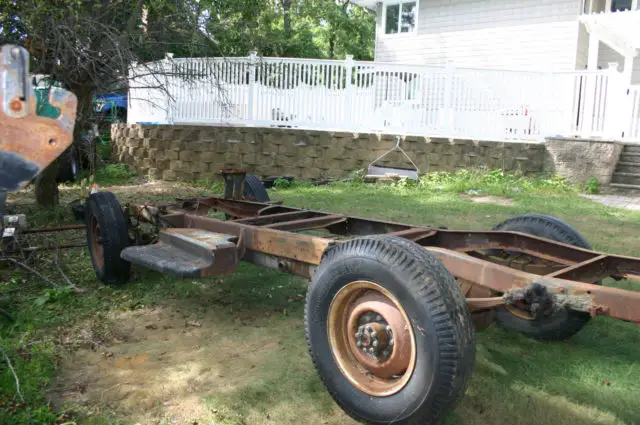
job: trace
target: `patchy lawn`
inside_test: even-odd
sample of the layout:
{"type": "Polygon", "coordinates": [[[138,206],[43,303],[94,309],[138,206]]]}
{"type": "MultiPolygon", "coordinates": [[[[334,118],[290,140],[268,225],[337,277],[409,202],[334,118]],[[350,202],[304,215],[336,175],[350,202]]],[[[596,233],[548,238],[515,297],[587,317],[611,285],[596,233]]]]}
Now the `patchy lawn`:
{"type": "MultiPolygon", "coordinates": [[[[86,249],[79,248],[59,253],[64,272],[87,293],[75,294],[64,287],[53,290],[24,272],[0,266],[0,307],[15,315],[15,324],[0,318],[0,344],[8,354],[19,377],[25,404],[15,395],[15,382],[9,370],[0,361],[0,415],[3,424],[52,424],[72,421],[78,424],[258,424],[354,424],[332,401],[317,376],[306,350],[302,317],[306,281],[243,263],[235,275],[200,280],[180,280],[135,267],[132,282],[119,288],[96,283],[86,249]]],[[[637,395],[640,391],[640,327],[598,317],[570,341],[544,344],[492,327],[478,334],[478,361],[466,397],[445,424],[452,425],[636,424],[640,415],[637,395]]],[[[531,212],[552,214],[576,226],[600,251],[640,256],[640,213],[603,206],[583,198],[557,181],[523,181],[470,177],[463,182],[439,174],[418,187],[339,184],[321,187],[300,186],[271,190],[271,196],[290,205],[419,224],[487,230],[509,216],[531,212]]],[[[124,200],[167,200],[207,193],[206,188],[164,183],[151,183],[134,186],[115,186],[111,189],[124,200]]],[[[31,192],[10,194],[9,210],[26,213],[40,225],[74,221],[66,207],[46,212],[33,209],[31,192]]],[[[62,277],[50,263],[53,254],[43,254],[32,261],[44,275],[63,285],[62,277]]],[[[63,188],[64,203],[78,196],[78,188],[63,188]]],[[[83,240],[83,232],[72,232],[68,239],[83,240]]],[[[638,285],[623,281],[615,284],[640,290],[638,285]]]]}

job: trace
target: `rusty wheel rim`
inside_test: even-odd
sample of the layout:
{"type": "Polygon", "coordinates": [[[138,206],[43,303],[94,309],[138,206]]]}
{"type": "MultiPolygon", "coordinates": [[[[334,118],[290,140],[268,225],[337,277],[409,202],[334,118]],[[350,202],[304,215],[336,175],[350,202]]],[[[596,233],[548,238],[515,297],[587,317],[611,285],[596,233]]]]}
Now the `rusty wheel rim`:
{"type": "Polygon", "coordinates": [[[407,315],[398,301],[389,291],[377,284],[366,281],[356,281],[346,285],[336,295],[329,306],[328,323],[328,335],[331,352],[342,374],[358,389],[373,396],[388,396],[399,392],[409,381],[413,372],[416,360],[416,344],[414,334],[407,315]]]}
{"type": "Polygon", "coordinates": [[[91,255],[95,265],[101,270],[104,266],[104,248],[102,243],[101,232],[99,224],[96,217],[92,214],[90,217],[90,230],[92,235],[91,242],[91,255]]]}

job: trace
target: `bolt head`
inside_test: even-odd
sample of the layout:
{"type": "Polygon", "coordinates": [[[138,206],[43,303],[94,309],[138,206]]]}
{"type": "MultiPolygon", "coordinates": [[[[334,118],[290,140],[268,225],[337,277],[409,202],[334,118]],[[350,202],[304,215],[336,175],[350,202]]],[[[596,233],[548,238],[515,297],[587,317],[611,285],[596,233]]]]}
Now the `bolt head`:
{"type": "Polygon", "coordinates": [[[377,337],[377,333],[376,331],[372,331],[370,334],[371,337],[373,338],[377,337]]]}
{"type": "Polygon", "coordinates": [[[357,341],[356,342],[357,347],[362,347],[362,342],[359,340],[357,341]]]}
{"type": "Polygon", "coordinates": [[[390,351],[386,351],[386,350],[382,352],[382,354],[384,357],[388,357],[390,353],[388,352],[390,351]]]}
{"type": "Polygon", "coordinates": [[[374,340],[372,344],[373,347],[377,347],[379,344],[380,343],[376,340],[374,340]]]}
{"type": "Polygon", "coordinates": [[[394,341],[393,338],[391,338],[388,343],[389,346],[393,346],[394,345],[394,341]]]}
{"type": "Polygon", "coordinates": [[[368,351],[369,351],[369,353],[373,354],[375,350],[374,349],[373,347],[370,347],[368,351]]]}
{"type": "Polygon", "coordinates": [[[382,321],[382,319],[383,319],[381,315],[377,315],[376,317],[376,321],[382,321]]]}

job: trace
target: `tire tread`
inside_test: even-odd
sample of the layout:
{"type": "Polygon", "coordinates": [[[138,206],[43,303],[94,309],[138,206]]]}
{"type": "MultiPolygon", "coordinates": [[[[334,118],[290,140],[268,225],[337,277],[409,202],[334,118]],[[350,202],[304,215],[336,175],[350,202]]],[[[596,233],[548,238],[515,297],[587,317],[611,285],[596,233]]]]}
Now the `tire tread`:
{"type": "MultiPolygon", "coordinates": [[[[475,334],[464,296],[454,278],[440,262],[423,248],[413,242],[402,238],[382,235],[359,238],[335,245],[328,249],[319,268],[331,267],[333,259],[346,255],[374,253],[380,262],[407,271],[411,278],[406,283],[410,291],[425,304],[432,313],[432,321],[435,327],[438,341],[439,363],[440,367],[433,382],[438,383],[429,413],[418,418],[421,422],[414,422],[411,417],[393,423],[402,424],[420,423],[426,425],[435,424],[453,408],[457,405],[463,394],[467,383],[472,373],[475,360],[475,334]]],[[[323,383],[337,404],[351,416],[358,419],[358,415],[349,408],[330,387],[325,378],[321,376],[323,383]]],[[[310,316],[308,291],[304,314],[305,328],[308,330],[310,316]]],[[[306,339],[313,365],[318,369],[316,358],[311,348],[310,336],[307,331],[306,339]]]]}

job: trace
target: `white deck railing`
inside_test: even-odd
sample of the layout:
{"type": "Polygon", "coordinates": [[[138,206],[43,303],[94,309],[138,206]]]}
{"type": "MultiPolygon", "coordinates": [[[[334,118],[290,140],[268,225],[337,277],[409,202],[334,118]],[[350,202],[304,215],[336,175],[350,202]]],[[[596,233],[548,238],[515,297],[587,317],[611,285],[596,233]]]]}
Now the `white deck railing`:
{"type": "Polygon", "coordinates": [[[640,85],[630,86],[627,95],[627,102],[626,100],[627,109],[630,113],[631,118],[628,123],[625,134],[625,139],[631,141],[640,142],[640,85]]]}
{"type": "MultiPolygon", "coordinates": [[[[638,136],[638,121],[631,125],[629,110],[633,107],[637,117],[638,103],[625,102],[625,88],[621,85],[622,75],[616,69],[551,73],[423,66],[372,62],[275,58],[259,58],[252,56],[237,58],[168,59],[151,64],[154,69],[162,69],[165,75],[159,77],[149,70],[149,64],[132,69],[128,119],[129,123],[152,122],[164,124],[225,124],[279,126],[364,132],[389,132],[397,134],[489,139],[539,140],[549,136],[572,136],[617,138],[638,136]]],[[[637,88],[632,92],[638,98],[637,88]]]]}

